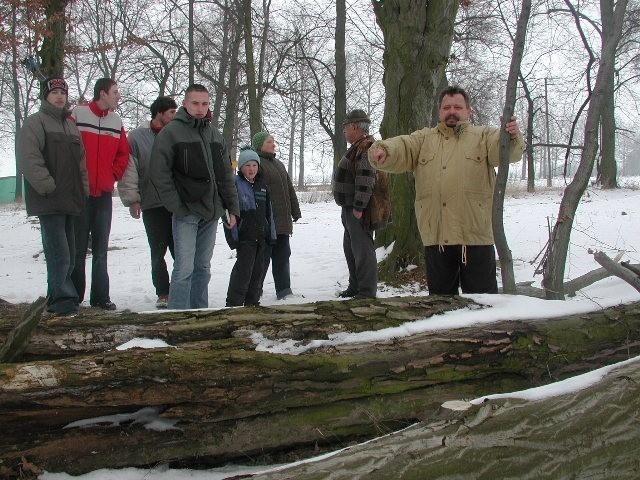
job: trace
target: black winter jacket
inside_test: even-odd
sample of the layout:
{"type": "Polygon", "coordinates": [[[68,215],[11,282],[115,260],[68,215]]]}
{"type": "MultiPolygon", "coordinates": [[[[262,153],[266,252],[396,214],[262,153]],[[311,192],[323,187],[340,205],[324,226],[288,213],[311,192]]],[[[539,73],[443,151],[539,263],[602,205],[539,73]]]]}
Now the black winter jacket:
{"type": "Polygon", "coordinates": [[[238,200],[230,160],[225,141],[220,133],[211,126],[207,118],[195,119],[181,106],[174,119],[160,131],[156,137],[151,154],[151,180],[163,205],[174,214],[180,216],[192,214],[207,220],[223,217],[225,208],[233,215],[239,215],[238,200]]]}

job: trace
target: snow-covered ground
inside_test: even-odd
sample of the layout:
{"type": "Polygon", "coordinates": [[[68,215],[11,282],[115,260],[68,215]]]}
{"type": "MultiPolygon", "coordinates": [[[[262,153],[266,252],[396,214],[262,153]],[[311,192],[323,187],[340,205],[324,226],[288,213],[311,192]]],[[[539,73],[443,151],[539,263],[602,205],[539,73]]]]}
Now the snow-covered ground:
{"type": "MultiPolygon", "coordinates": [[[[345,334],[321,341],[325,343],[343,343],[375,341],[419,331],[511,319],[554,316],[587,311],[640,299],[640,294],[622,280],[609,278],[580,291],[577,296],[564,302],[550,302],[522,297],[479,295],[471,297],[493,308],[452,312],[438,318],[409,323],[388,331],[345,334]]],[[[613,256],[622,251],[624,260],[640,264],[640,190],[634,181],[630,187],[612,191],[589,188],[577,213],[569,253],[566,277],[574,278],[598,267],[588,250],[601,250],[613,256]]],[[[301,204],[303,218],[295,225],[291,245],[292,287],[296,296],[287,302],[296,303],[335,299],[336,292],[346,287],[347,271],[342,251],[342,231],[339,208],[331,201],[307,202],[301,204]]],[[[37,220],[27,218],[22,207],[2,206],[0,214],[0,297],[12,302],[32,301],[45,292],[46,272],[37,220]]],[[[156,298],[150,276],[148,246],[142,222],[133,219],[115,198],[109,257],[112,299],[119,307],[138,311],[153,310],[156,298]]],[[[520,186],[512,186],[506,198],[504,214],[507,236],[514,259],[516,280],[540,283],[541,277],[532,275],[538,263],[533,261],[544,248],[548,235],[548,225],[553,225],[562,193],[559,188],[543,189],[530,195],[520,186]]],[[[99,471],[80,477],[86,480],[127,479],[217,479],[258,470],[234,468],[222,471],[135,470],[99,471]]],[[[224,307],[229,275],[234,262],[234,253],[226,246],[220,225],[212,262],[212,277],[209,288],[210,308],[224,307]]],[[[285,354],[296,354],[306,350],[290,342],[274,344],[256,336],[257,348],[285,354]]],[[[378,292],[380,296],[426,293],[414,285],[403,289],[391,288],[381,284],[378,292]]],[[[262,305],[278,304],[269,272],[265,285],[262,305]]],[[[574,381],[553,391],[561,392],[597,381],[601,374],[595,374],[586,382],[574,381]]],[[[41,477],[47,480],[69,480],[70,476],[46,474],[41,477]]],[[[534,391],[528,398],[537,398],[534,391]]]]}
{"type": "MultiPolygon", "coordinates": [[[[342,250],[342,230],[339,209],[332,201],[321,201],[316,203],[302,203],[302,219],[295,224],[291,244],[292,255],[291,260],[292,288],[297,297],[286,299],[290,304],[335,298],[336,292],[346,287],[348,276],[342,250]]],[[[578,211],[570,246],[567,276],[573,278],[598,267],[588,250],[602,250],[613,256],[619,251],[626,252],[623,258],[637,264],[640,260],[640,189],[623,189],[612,191],[589,189],[578,211]]],[[[45,293],[46,271],[37,219],[27,218],[22,207],[8,205],[0,208],[0,297],[12,302],[31,301],[45,293]]],[[[115,197],[108,263],[111,286],[111,298],[119,308],[141,311],[154,309],[156,295],[151,281],[149,251],[142,220],[134,220],[115,197]]],[[[516,280],[540,283],[541,277],[533,275],[537,262],[531,263],[544,247],[548,236],[547,224],[553,224],[561,197],[560,189],[544,190],[532,195],[517,187],[506,199],[504,216],[508,241],[513,254],[516,280]]],[[[227,247],[220,224],[212,261],[212,276],[209,288],[209,303],[211,308],[224,307],[230,271],[235,260],[235,253],[227,247]]],[[[573,302],[591,301],[594,307],[606,298],[612,297],[613,302],[624,301],[633,289],[617,279],[609,279],[583,291],[573,302]]],[[[267,273],[262,304],[267,305],[276,303],[272,275],[267,273]]],[[[384,296],[403,294],[401,290],[379,285],[379,295],[384,296]]],[[[90,281],[90,259],[87,259],[87,281],[90,281]]],[[[411,293],[427,293],[417,291],[414,285],[411,293]]],[[[171,269],[171,258],[167,254],[167,261],[171,269]]],[[[316,199],[323,197],[313,192],[316,199]]]]}

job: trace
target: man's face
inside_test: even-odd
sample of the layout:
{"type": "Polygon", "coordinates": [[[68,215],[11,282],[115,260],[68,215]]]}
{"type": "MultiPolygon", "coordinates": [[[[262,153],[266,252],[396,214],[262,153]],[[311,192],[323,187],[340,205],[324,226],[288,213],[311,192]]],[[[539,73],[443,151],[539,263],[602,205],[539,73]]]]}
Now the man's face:
{"type": "Polygon", "coordinates": [[[113,84],[110,88],[108,92],[102,91],[100,93],[100,98],[108,110],[116,110],[121,99],[121,96],[117,84],[113,84]]]}
{"type": "Polygon", "coordinates": [[[210,101],[208,92],[200,91],[192,91],[187,94],[183,102],[183,105],[187,112],[193,117],[199,119],[205,118],[209,108],[210,101]]]}
{"type": "Polygon", "coordinates": [[[444,123],[449,127],[454,127],[459,123],[464,122],[469,120],[471,111],[469,107],[468,107],[462,94],[456,94],[454,95],[445,95],[441,103],[439,111],[439,120],[444,123]]]}
{"type": "Polygon", "coordinates": [[[176,109],[172,108],[162,112],[160,112],[156,114],[156,118],[160,125],[160,126],[164,127],[165,126],[174,118],[176,113],[176,109]]]}
{"type": "Polygon", "coordinates": [[[265,140],[260,150],[266,153],[270,153],[275,154],[276,150],[276,145],[273,136],[269,135],[265,140]]]}
{"type": "Polygon", "coordinates": [[[360,136],[360,132],[357,126],[352,123],[350,123],[343,126],[343,132],[346,140],[349,144],[353,144],[360,136]]]}
{"type": "Polygon", "coordinates": [[[64,108],[66,104],[67,100],[67,95],[62,89],[56,88],[49,92],[46,98],[46,101],[58,108],[64,108]]]}

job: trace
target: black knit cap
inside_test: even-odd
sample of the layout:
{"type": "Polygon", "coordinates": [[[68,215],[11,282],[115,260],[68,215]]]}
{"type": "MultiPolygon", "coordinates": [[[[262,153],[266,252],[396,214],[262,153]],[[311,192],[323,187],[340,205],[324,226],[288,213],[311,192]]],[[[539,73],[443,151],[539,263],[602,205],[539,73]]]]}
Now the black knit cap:
{"type": "Polygon", "coordinates": [[[52,76],[44,80],[41,84],[41,95],[42,99],[46,99],[46,98],[51,91],[55,89],[59,89],[63,90],[65,94],[68,94],[68,86],[66,82],[62,77],[58,76],[52,76]]]}
{"type": "Polygon", "coordinates": [[[367,114],[364,110],[359,109],[355,109],[349,112],[348,112],[342,125],[345,125],[355,123],[365,122],[370,124],[371,121],[367,114]]]}

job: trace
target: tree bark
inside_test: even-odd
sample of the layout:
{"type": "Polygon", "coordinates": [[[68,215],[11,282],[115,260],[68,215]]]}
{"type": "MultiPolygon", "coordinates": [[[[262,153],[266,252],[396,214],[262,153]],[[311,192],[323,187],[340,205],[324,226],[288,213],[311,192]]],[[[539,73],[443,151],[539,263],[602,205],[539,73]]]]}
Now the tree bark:
{"type": "Polygon", "coordinates": [[[42,331],[55,327],[82,343],[103,343],[99,352],[65,358],[15,364],[0,364],[0,464],[11,466],[23,458],[50,471],[65,471],[75,474],[104,467],[149,466],[163,461],[172,465],[209,466],[246,458],[271,462],[308,455],[316,449],[334,449],[354,440],[370,438],[430,417],[443,401],[517,390],[555,381],[640,354],[640,303],[585,314],[550,320],[500,322],[455,330],[426,332],[377,343],[349,344],[317,348],[296,356],[256,351],[248,332],[258,332],[272,340],[296,339],[303,342],[342,332],[378,330],[471,304],[461,297],[429,297],[326,302],[304,305],[157,314],[99,314],[71,322],[79,331],[64,322],[42,324],[42,331]],[[146,350],[106,351],[104,331],[110,327],[136,337],[142,328],[151,328],[177,348],[146,350]],[[162,420],[175,422],[169,431],[146,430],[142,425],[128,420],[112,427],[108,419],[96,420],[94,426],[81,428],[68,425],[75,421],[107,415],[130,413],[152,408],[162,420]]]}
{"type": "MultiPolygon", "coordinates": [[[[431,124],[431,114],[437,102],[438,90],[448,62],[453,36],[454,24],[459,2],[446,0],[405,2],[396,0],[388,1],[373,0],[373,5],[377,22],[383,33],[385,45],[383,60],[384,67],[385,109],[380,131],[383,138],[410,133],[431,124]]],[[[385,279],[390,278],[409,265],[421,265],[423,256],[423,247],[419,237],[414,209],[415,191],[413,176],[409,174],[393,175],[390,182],[393,223],[385,229],[378,238],[377,243],[387,245],[395,241],[393,252],[380,264],[380,278],[385,279]]]]}
{"type": "Polygon", "coordinates": [[[41,65],[41,70],[46,76],[55,75],[63,75],[64,71],[64,50],[67,22],[66,20],[65,9],[67,5],[67,0],[49,0],[46,4],[45,8],[46,24],[50,34],[44,36],[42,46],[40,51],[41,65]]]}
{"type": "Polygon", "coordinates": [[[548,299],[564,299],[564,275],[569,242],[574,218],[579,202],[588,184],[592,171],[598,147],[598,127],[603,105],[603,97],[607,87],[607,82],[614,67],[615,53],[621,34],[627,4],[627,0],[619,0],[615,6],[614,16],[608,24],[610,28],[602,31],[602,46],[598,71],[594,88],[590,100],[584,131],[584,147],[582,151],[580,163],[573,179],[565,190],[560,206],[556,222],[549,242],[544,269],[543,285],[548,299]]]}
{"type": "Polygon", "coordinates": [[[509,161],[511,150],[511,140],[510,135],[505,129],[506,124],[511,121],[514,112],[517,90],[518,78],[521,66],[525,43],[527,27],[531,12],[531,0],[523,0],[520,15],[518,19],[509,74],[506,87],[505,102],[502,115],[500,139],[500,157],[493,198],[492,209],[492,225],[495,244],[501,267],[502,288],[504,293],[511,294],[516,294],[516,287],[512,256],[505,233],[503,216],[504,210],[504,198],[509,170],[509,161]]]}
{"type": "Polygon", "coordinates": [[[343,130],[343,122],[346,116],[346,54],[345,50],[346,36],[346,4],[345,0],[336,0],[335,53],[334,55],[336,67],[335,79],[334,114],[334,134],[332,138],[334,153],[333,170],[335,170],[342,157],[346,154],[347,148],[343,130]]]}
{"type": "Polygon", "coordinates": [[[250,133],[251,139],[257,133],[262,130],[262,115],[259,107],[256,80],[256,75],[254,57],[252,22],[252,15],[251,0],[243,0],[243,26],[246,66],[245,70],[247,81],[247,87],[249,111],[249,117],[250,133]]]}
{"type": "Polygon", "coordinates": [[[576,393],[528,402],[516,399],[492,400],[473,407],[461,414],[446,410],[444,405],[427,421],[366,444],[350,447],[328,458],[295,466],[275,472],[252,476],[252,480],[313,480],[324,478],[335,480],[376,480],[453,479],[472,478],[533,480],[586,478],[611,479],[637,479],[640,451],[640,431],[637,414],[637,403],[640,396],[640,367],[637,362],[616,369],[597,384],[576,393]]]}
{"type": "MultiPolygon", "coordinates": [[[[608,77],[605,84],[605,88],[603,94],[603,103],[601,117],[601,134],[602,138],[601,157],[598,175],[598,182],[604,189],[612,189],[618,187],[617,180],[617,172],[616,153],[615,149],[616,143],[616,133],[614,84],[615,82],[614,69],[612,68],[607,73],[608,77]]],[[[607,14],[602,16],[603,22],[603,28],[612,28],[605,23],[612,21],[612,12],[608,12],[607,14]]],[[[613,9],[612,3],[602,8],[613,9]]]]}

